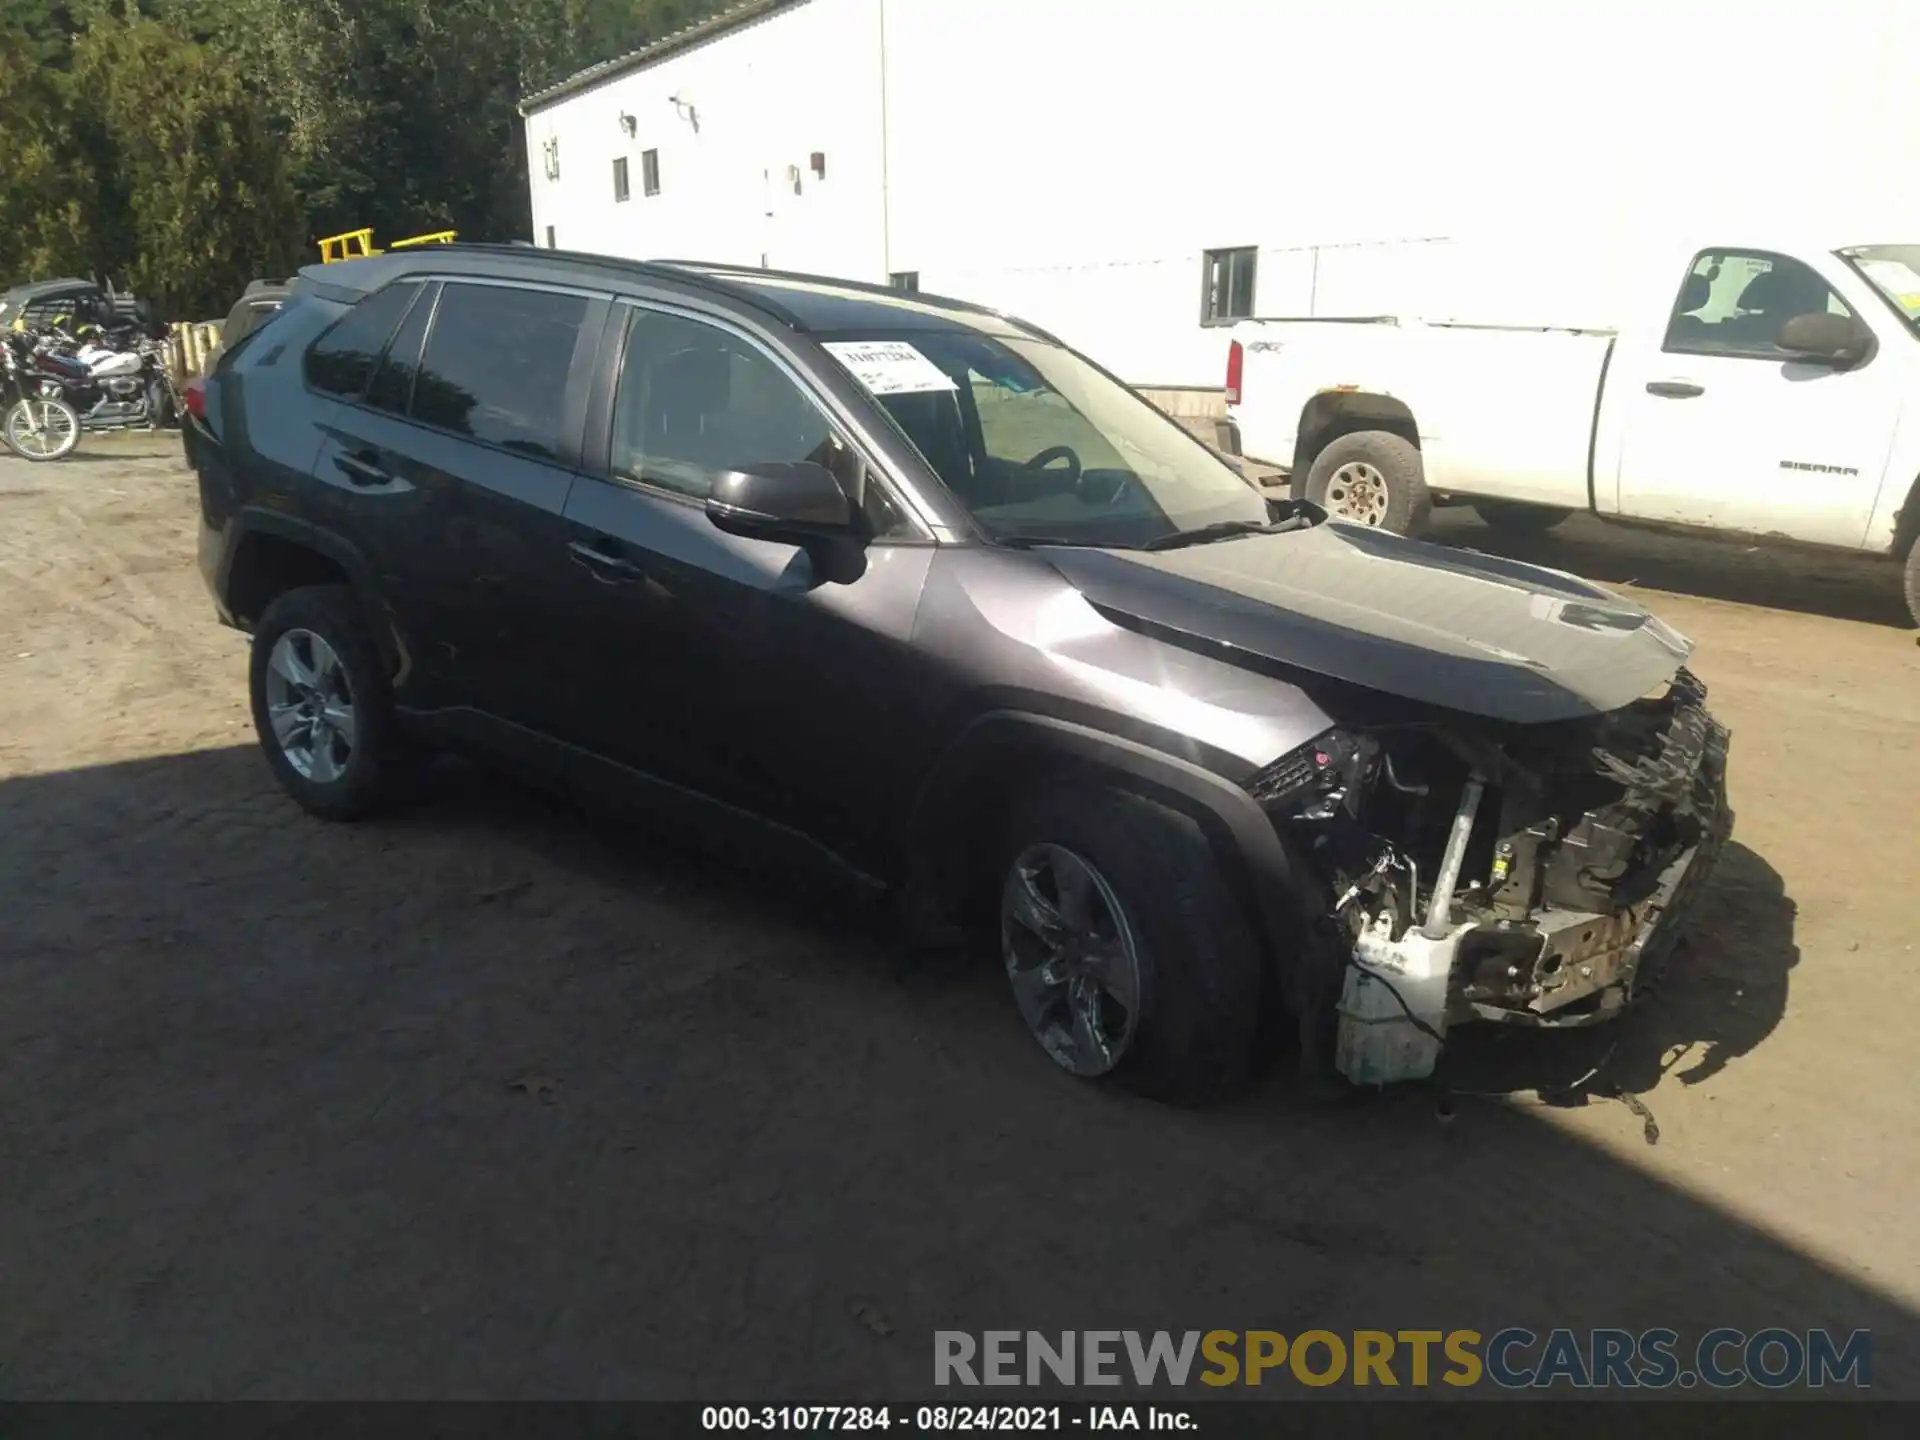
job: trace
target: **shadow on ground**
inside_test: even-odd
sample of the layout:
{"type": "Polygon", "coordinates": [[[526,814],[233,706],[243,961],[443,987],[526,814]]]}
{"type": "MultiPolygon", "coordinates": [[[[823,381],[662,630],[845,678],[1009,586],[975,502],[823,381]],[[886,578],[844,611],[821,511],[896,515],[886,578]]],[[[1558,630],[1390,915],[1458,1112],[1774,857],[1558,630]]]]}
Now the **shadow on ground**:
{"type": "MultiPolygon", "coordinates": [[[[1555,1126],[1541,1109],[1476,1100],[1442,1127],[1427,1093],[1316,1107],[1281,1072],[1243,1103],[1185,1113],[1069,1082],[1028,1039],[992,968],[895,977],[873,927],[800,895],[580,820],[475,770],[447,769],[422,807],[386,823],[333,828],[295,813],[248,746],[0,783],[0,1092],[9,1097],[0,1146],[0,1397],[912,1398],[930,1390],[935,1329],[1232,1329],[1670,1326],[1691,1340],[1714,1326],[1873,1329],[1876,1394],[1902,1394],[1911,1314],[1873,1290],[1555,1126]]],[[[1633,1022],[1610,1074],[1649,1101],[1752,1050],[1778,1021],[1794,956],[1792,905],[1759,855],[1734,850],[1709,901],[1744,932],[1688,958],[1667,1010],[1633,1022]]]]}
{"type": "Polygon", "coordinates": [[[1900,567],[1886,560],[1840,553],[1756,545],[1732,539],[1701,539],[1606,523],[1578,514],[1541,536],[1514,535],[1491,529],[1466,506],[1436,510],[1431,538],[1447,544],[1541,564],[1609,585],[1629,584],[1706,598],[1853,620],[1910,630],[1914,627],[1903,600],[1900,567]]]}

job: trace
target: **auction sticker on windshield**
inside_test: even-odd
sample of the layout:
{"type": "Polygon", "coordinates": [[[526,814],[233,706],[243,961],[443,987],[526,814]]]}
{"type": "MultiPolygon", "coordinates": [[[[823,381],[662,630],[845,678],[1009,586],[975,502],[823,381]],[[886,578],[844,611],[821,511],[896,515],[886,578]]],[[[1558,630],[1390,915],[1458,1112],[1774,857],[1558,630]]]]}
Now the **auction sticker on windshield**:
{"type": "Polygon", "coordinates": [[[956,390],[956,383],[912,344],[902,341],[827,342],[824,348],[834,355],[870,393],[876,396],[956,390]]]}

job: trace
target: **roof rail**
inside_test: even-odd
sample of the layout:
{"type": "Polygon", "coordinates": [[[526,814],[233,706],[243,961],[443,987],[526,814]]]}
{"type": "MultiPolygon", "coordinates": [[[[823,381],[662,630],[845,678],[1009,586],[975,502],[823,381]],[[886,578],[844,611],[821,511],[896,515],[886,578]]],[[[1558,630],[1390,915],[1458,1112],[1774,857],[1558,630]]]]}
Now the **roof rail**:
{"type": "Polygon", "coordinates": [[[1045,339],[1059,343],[1056,337],[1030,321],[986,305],[932,292],[905,291],[891,285],[842,277],[717,262],[671,259],[660,259],[646,263],[708,275],[753,277],[816,284],[864,293],[910,299],[936,307],[992,316],[1024,328],[1045,339]]]}
{"type": "MultiPolygon", "coordinates": [[[[731,271],[720,273],[707,271],[686,263],[635,260],[593,252],[583,252],[528,245],[523,242],[457,241],[418,249],[422,257],[466,253],[508,255],[521,260],[537,257],[581,266],[679,283],[720,295],[755,309],[797,331],[805,328],[796,314],[757,289],[728,282],[731,271]]],[[[743,269],[741,275],[761,272],[743,269]]]]}

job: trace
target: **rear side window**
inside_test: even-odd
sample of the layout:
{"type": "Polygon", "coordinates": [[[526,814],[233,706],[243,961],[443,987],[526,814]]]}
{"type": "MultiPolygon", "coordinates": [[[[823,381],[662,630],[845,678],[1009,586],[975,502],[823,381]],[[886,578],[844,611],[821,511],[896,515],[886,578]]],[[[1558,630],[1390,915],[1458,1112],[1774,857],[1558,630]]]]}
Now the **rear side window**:
{"type": "Polygon", "coordinates": [[[366,391],[366,404],[401,416],[408,413],[429,321],[434,309],[434,285],[429,285],[411,309],[390,342],[366,391]]]}
{"type": "Polygon", "coordinates": [[[365,297],[308,348],[305,359],[305,378],[314,389],[345,399],[356,400],[361,396],[388,341],[408,311],[420,288],[418,282],[402,281],[365,297]]]}
{"type": "Polygon", "coordinates": [[[589,302],[584,297],[481,284],[449,283],[442,288],[420,370],[414,380],[410,415],[418,421],[529,456],[551,459],[562,453],[567,384],[589,302]]]}

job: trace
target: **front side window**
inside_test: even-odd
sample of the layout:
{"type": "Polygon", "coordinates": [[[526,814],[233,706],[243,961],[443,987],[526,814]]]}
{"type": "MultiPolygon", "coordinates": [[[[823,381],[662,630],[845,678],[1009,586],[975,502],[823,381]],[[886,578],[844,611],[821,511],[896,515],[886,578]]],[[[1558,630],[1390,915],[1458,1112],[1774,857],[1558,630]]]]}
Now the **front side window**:
{"type": "Polygon", "coordinates": [[[1255,246],[1208,251],[1204,258],[1202,323],[1208,325],[1229,323],[1250,317],[1253,313],[1257,252],[1255,246]]]}
{"type": "Polygon", "coordinates": [[[579,296],[471,283],[449,283],[442,287],[421,367],[413,381],[410,414],[415,420],[524,455],[551,460],[561,455],[568,382],[589,301],[579,296]]]}
{"type": "Polygon", "coordinates": [[[765,465],[811,462],[826,467],[864,510],[874,537],[910,534],[909,521],[823,411],[768,355],[734,333],[682,316],[636,309],[632,315],[615,403],[610,469],[620,479],[704,501],[720,473],[765,465]]]}
{"type": "Polygon", "coordinates": [[[1823,312],[1852,317],[1852,310],[1811,267],[1788,256],[1773,253],[1714,250],[1697,255],[1676,299],[1663,345],[1667,353],[1738,356],[1747,358],[1780,359],[1788,355],[1776,344],[1783,325],[1799,315],[1823,312]]]}
{"type": "Polygon", "coordinates": [[[387,343],[407,313],[420,288],[417,282],[401,281],[365,297],[311,345],[305,354],[304,367],[307,383],[315,389],[342,399],[359,400],[387,343]]]}
{"type": "Polygon", "coordinates": [[[1007,337],[958,329],[885,335],[823,337],[925,458],[930,468],[991,536],[1133,547],[1219,522],[1265,523],[1270,517],[1266,502],[1239,474],[1140,397],[1064,346],[1030,337],[1007,337]]]}

